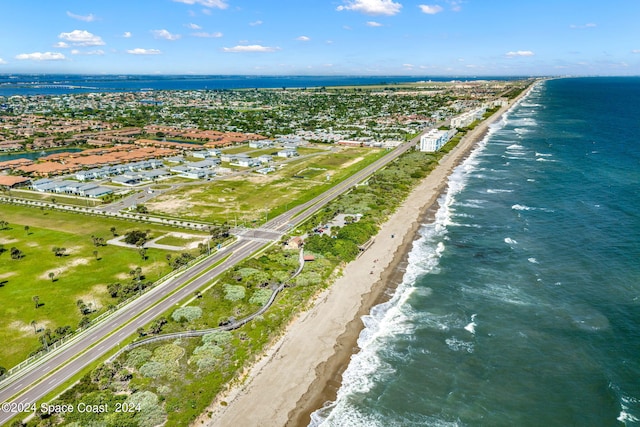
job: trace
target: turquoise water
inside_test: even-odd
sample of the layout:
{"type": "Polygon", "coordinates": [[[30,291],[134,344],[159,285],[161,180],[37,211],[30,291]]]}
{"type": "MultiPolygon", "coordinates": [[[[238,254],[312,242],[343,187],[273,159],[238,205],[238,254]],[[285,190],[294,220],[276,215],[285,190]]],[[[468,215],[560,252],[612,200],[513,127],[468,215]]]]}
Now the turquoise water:
{"type": "Polygon", "coordinates": [[[353,357],[335,403],[313,415],[312,425],[343,426],[640,426],[640,78],[582,78],[552,80],[540,84],[496,126],[471,157],[453,173],[435,223],[424,225],[410,255],[410,261],[404,281],[391,301],[375,308],[366,320],[358,345],[363,349],[353,357]]]}

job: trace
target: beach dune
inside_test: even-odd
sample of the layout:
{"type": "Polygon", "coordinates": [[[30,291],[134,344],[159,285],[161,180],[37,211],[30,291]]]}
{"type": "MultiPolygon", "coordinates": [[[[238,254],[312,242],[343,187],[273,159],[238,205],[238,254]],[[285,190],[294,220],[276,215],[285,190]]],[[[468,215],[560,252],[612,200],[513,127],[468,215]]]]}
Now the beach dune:
{"type": "Polygon", "coordinates": [[[363,327],[361,316],[367,314],[373,306],[384,301],[402,278],[407,256],[421,223],[427,222],[436,210],[438,198],[446,189],[448,176],[486,134],[490,124],[496,121],[515,102],[522,97],[524,93],[465,136],[457,146],[441,160],[439,164],[411,193],[402,205],[381,228],[372,245],[357,259],[346,266],[342,275],[326,290],[317,296],[310,309],[299,314],[288,328],[285,335],[272,345],[263,357],[250,370],[244,383],[219,396],[194,424],[213,427],[230,426],[305,426],[309,424],[311,413],[335,398],[335,394],[340,385],[341,375],[348,365],[350,357],[357,349],[357,338],[363,327]]]}

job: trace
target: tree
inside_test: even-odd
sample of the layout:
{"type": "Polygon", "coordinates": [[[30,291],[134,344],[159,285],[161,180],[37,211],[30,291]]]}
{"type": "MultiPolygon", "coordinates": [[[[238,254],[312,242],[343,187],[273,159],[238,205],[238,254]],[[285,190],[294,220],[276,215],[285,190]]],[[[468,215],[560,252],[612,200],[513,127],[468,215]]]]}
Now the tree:
{"type": "Polygon", "coordinates": [[[37,333],[37,324],[35,320],[32,320],[30,323],[31,325],[34,329],[34,333],[37,333]]]}
{"type": "Polygon", "coordinates": [[[93,254],[96,260],[98,260],[98,252],[99,251],[95,250],[94,249],[93,254]]]}
{"type": "Polygon", "coordinates": [[[51,280],[53,283],[55,275],[55,273],[54,272],[50,272],[49,271],[48,276],[51,280]]]}
{"type": "Polygon", "coordinates": [[[104,238],[99,237],[92,235],[91,234],[91,238],[94,246],[98,247],[100,246],[104,246],[106,245],[104,239],[104,238]]]}
{"type": "Polygon", "coordinates": [[[36,310],[39,306],[39,296],[33,296],[32,299],[33,300],[35,304],[35,305],[36,310]]]}
{"type": "Polygon", "coordinates": [[[110,231],[114,237],[117,236],[116,229],[116,227],[112,226],[110,229],[110,231]]]}
{"type": "Polygon", "coordinates": [[[78,326],[80,327],[78,328],[83,328],[87,326],[91,323],[91,321],[88,316],[83,316],[80,321],[78,326]]]}
{"type": "Polygon", "coordinates": [[[10,249],[11,257],[12,259],[16,260],[20,259],[24,257],[24,253],[20,250],[15,247],[13,247],[10,249]]]}
{"type": "Polygon", "coordinates": [[[91,309],[86,305],[82,299],[78,299],[80,300],[77,300],[77,306],[80,311],[81,315],[85,315],[91,312],[91,309]]]}
{"type": "Polygon", "coordinates": [[[8,228],[9,223],[8,222],[4,220],[0,220],[0,230],[4,230],[8,228]]]}
{"type": "Polygon", "coordinates": [[[54,247],[53,246],[52,251],[56,257],[61,257],[65,256],[66,248],[60,247],[54,247]]]}
{"type": "Polygon", "coordinates": [[[167,322],[167,320],[163,317],[160,318],[156,320],[150,325],[149,330],[151,334],[158,334],[161,332],[162,328],[167,322]]]}
{"type": "Polygon", "coordinates": [[[125,234],[124,242],[131,245],[142,246],[145,244],[148,239],[147,234],[139,230],[132,230],[125,234]]]}
{"type": "Polygon", "coordinates": [[[146,248],[141,247],[138,252],[139,252],[140,256],[141,256],[142,260],[146,260],[147,258],[146,254],[147,250],[146,248]]]}
{"type": "Polygon", "coordinates": [[[25,224],[24,229],[28,236],[30,228],[27,224],[26,226],[25,224]]]}
{"type": "Polygon", "coordinates": [[[224,239],[228,238],[230,234],[230,227],[227,223],[220,225],[216,225],[209,228],[210,233],[214,242],[217,243],[224,241],[224,239]]]}

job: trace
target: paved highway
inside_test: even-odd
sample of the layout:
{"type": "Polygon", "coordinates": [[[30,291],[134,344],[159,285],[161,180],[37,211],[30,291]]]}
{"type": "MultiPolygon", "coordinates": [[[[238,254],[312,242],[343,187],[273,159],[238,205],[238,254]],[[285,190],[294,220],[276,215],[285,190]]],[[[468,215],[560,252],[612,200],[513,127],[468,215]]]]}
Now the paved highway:
{"type": "MultiPolygon", "coordinates": [[[[34,403],[70,379],[82,369],[105,355],[109,350],[120,345],[121,341],[136,333],[137,329],[143,326],[192,295],[216,276],[235,265],[265,245],[265,240],[274,240],[282,233],[304,221],[336,197],[365,179],[378,169],[382,168],[415,145],[417,138],[398,147],[387,155],[308,202],[294,208],[268,222],[259,230],[239,239],[221,251],[165,282],[141,296],[52,353],[24,370],[10,377],[0,384],[0,402],[21,404],[34,403]],[[193,280],[226,256],[230,256],[206,274],[193,280]],[[170,297],[164,298],[177,289],[170,297]]],[[[4,410],[5,404],[0,411],[0,424],[4,424],[19,413],[4,410]]],[[[23,412],[22,417],[28,415],[23,412]]]]}

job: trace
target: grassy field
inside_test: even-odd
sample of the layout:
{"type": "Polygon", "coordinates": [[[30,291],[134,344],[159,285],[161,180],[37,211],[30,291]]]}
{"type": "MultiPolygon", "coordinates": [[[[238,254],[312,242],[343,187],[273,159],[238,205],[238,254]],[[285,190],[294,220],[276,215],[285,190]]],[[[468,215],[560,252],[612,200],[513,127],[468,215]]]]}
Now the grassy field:
{"type": "Polygon", "coordinates": [[[136,248],[126,248],[109,245],[95,247],[92,236],[107,240],[113,237],[110,228],[115,227],[116,233],[123,234],[130,230],[149,230],[152,237],[162,236],[173,230],[171,228],[61,212],[9,205],[0,205],[0,219],[9,223],[8,229],[0,230],[0,244],[5,250],[0,256],[0,300],[5,302],[0,308],[0,341],[4,343],[0,351],[0,365],[8,368],[18,363],[40,346],[38,329],[51,329],[68,326],[75,330],[82,316],[76,302],[80,299],[95,310],[90,316],[95,316],[117,301],[107,293],[107,284],[131,282],[130,271],[140,267],[146,280],[154,281],[171,271],[165,256],[174,252],[155,249],[148,249],[144,260],[136,248]],[[9,252],[14,246],[25,254],[22,259],[12,259],[9,252]],[[64,256],[55,256],[52,247],[66,248],[64,256]],[[33,299],[38,296],[38,308],[33,299]]]}
{"type": "Polygon", "coordinates": [[[232,224],[256,225],[290,208],[308,200],[373,162],[385,154],[385,150],[349,147],[334,152],[313,148],[306,154],[318,154],[312,156],[299,158],[278,167],[276,172],[265,176],[254,174],[220,180],[215,180],[200,186],[164,194],[145,205],[151,213],[189,219],[216,222],[228,222],[232,224]]]}

